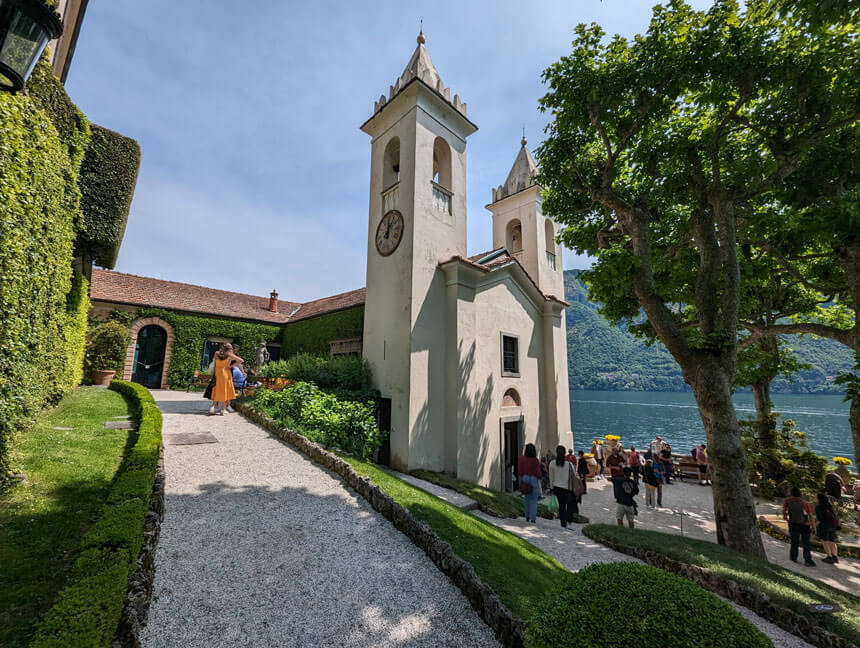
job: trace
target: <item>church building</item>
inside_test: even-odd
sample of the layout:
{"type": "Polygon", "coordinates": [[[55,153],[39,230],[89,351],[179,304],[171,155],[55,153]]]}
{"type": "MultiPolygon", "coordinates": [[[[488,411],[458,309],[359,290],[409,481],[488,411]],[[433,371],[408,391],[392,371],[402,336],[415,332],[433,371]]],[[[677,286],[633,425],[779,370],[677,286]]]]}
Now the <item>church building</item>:
{"type": "Polygon", "coordinates": [[[466,105],[443,84],[419,33],[417,46],[402,75],[374,105],[373,115],[360,127],[371,139],[366,288],[302,304],[278,299],[277,293],[261,297],[102,270],[94,271],[90,294],[96,317],[124,310],[133,335],[123,376],[154,387],[184,387],[190,373],[208,366],[212,348],[220,342],[264,339],[283,359],[299,351],[333,354],[360,353],[368,362],[381,397],[380,428],[389,431],[388,461],[395,469],[442,471],[490,488],[509,491],[516,487],[516,463],[527,442],[535,443],[540,452],[573,446],[570,418],[561,246],[556,242],[558,224],[541,213],[541,188],[533,182],[537,167],[524,139],[506,181],[491,191],[492,248],[470,257],[467,252],[466,144],[478,127],[467,117],[466,105]],[[174,334],[170,321],[181,323],[197,337],[174,334]],[[180,355],[182,370],[170,365],[180,355]]]}
{"type": "Polygon", "coordinates": [[[428,54],[423,34],[419,34],[417,46],[403,73],[374,106],[374,113],[360,128],[371,137],[371,169],[363,356],[370,364],[379,391],[391,401],[390,440],[391,465],[401,470],[428,469],[454,474],[459,478],[497,489],[512,489],[514,465],[526,442],[536,442],[542,450],[573,446],[570,419],[561,248],[555,240],[559,226],[541,213],[541,190],[532,179],[537,167],[524,141],[506,182],[492,191],[493,247],[488,252],[467,257],[466,224],[466,139],[477,130],[459,96],[445,87],[428,54]]]}

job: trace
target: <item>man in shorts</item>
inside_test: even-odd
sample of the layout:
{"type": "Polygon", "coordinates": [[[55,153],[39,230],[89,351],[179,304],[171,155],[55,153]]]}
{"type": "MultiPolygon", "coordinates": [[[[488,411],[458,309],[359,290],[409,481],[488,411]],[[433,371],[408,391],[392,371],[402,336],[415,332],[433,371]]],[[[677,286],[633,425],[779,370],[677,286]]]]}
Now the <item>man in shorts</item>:
{"type": "Polygon", "coordinates": [[[615,492],[616,503],[616,516],[618,525],[623,527],[623,521],[626,516],[629,528],[634,528],[634,518],[637,512],[636,509],[635,495],[639,493],[639,488],[630,476],[632,472],[629,466],[625,466],[623,470],[624,477],[618,482],[618,487],[615,492]]]}

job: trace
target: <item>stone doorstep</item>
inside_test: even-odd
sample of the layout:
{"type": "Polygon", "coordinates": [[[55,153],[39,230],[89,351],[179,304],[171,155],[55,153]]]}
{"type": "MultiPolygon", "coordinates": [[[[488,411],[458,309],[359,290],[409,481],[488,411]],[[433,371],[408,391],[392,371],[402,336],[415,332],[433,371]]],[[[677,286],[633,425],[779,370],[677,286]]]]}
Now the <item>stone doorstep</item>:
{"type": "Polygon", "coordinates": [[[109,421],[105,422],[104,427],[105,429],[116,430],[135,430],[136,428],[134,422],[130,420],[122,420],[118,421],[109,421]]]}
{"type": "Polygon", "coordinates": [[[416,477],[412,475],[399,472],[378,466],[402,480],[425,491],[454,506],[465,511],[475,510],[479,508],[478,502],[461,493],[416,477]]]}
{"type": "Polygon", "coordinates": [[[218,443],[217,438],[209,432],[188,432],[182,433],[165,434],[163,438],[166,445],[193,445],[218,443]]]}
{"type": "Polygon", "coordinates": [[[75,429],[72,427],[64,427],[56,426],[52,428],[53,430],[64,431],[72,431],[75,429]]]}

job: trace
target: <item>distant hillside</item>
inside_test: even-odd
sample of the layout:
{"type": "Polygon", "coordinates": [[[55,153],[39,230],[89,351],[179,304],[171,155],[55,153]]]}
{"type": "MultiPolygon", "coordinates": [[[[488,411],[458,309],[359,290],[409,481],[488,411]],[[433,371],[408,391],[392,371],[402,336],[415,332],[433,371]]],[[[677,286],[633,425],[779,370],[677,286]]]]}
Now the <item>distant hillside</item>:
{"type": "MultiPolygon", "coordinates": [[[[589,300],[587,288],[578,277],[578,270],[567,270],[564,274],[566,300],[572,304],[566,311],[568,343],[569,379],[572,389],[654,391],[688,391],[678,366],[667,350],[659,343],[649,347],[644,341],[630,334],[625,326],[612,326],[597,312],[598,304],[589,300]]],[[[832,382],[832,377],[852,367],[852,354],[846,347],[832,340],[807,336],[785,336],[798,359],[813,366],[811,370],[799,372],[793,384],[778,378],[774,383],[774,392],[811,393],[842,393],[832,382]]]]}

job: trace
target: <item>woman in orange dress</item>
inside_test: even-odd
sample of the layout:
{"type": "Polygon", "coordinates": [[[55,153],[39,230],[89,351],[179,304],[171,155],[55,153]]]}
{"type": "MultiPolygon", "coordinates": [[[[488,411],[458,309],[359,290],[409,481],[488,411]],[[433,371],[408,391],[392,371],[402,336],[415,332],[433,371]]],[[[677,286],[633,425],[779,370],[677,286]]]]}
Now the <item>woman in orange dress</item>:
{"type": "Polygon", "coordinates": [[[234,388],[231,367],[233,361],[243,363],[242,359],[234,354],[230,344],[225,343],[221,345],[215,355],[213,378],[215,382],[211,396],[213,404],[209,411],[213,414],[218,413],[223,416],[231,401],[236,397],[234,388]]]}

